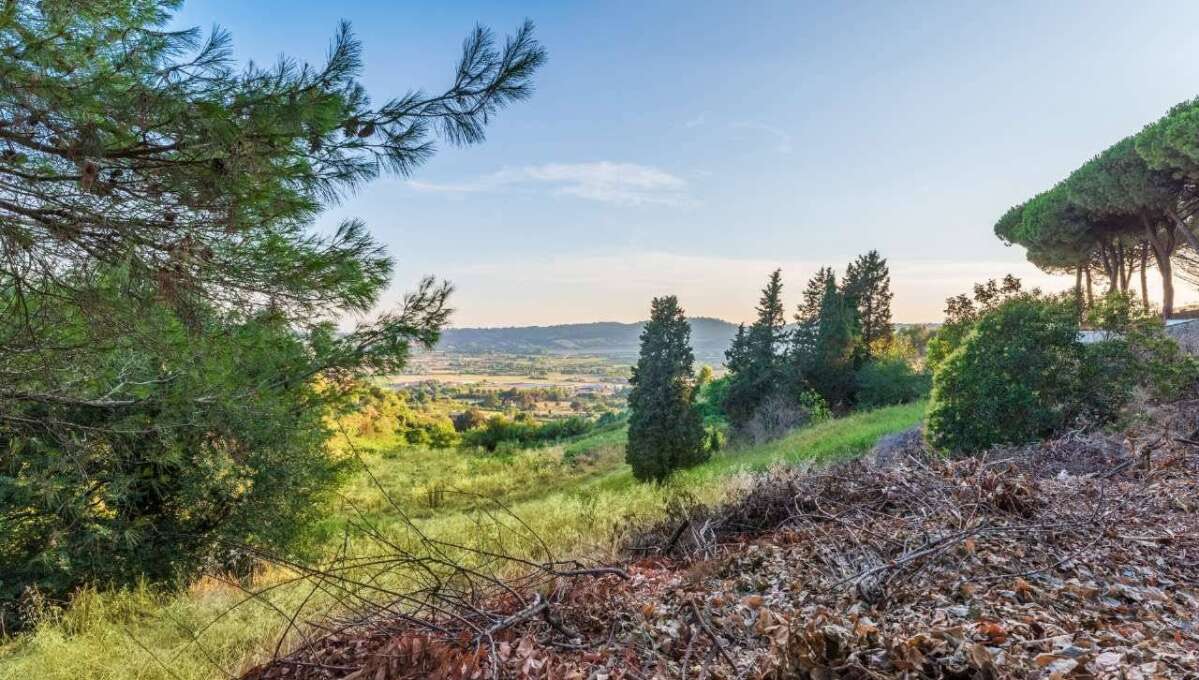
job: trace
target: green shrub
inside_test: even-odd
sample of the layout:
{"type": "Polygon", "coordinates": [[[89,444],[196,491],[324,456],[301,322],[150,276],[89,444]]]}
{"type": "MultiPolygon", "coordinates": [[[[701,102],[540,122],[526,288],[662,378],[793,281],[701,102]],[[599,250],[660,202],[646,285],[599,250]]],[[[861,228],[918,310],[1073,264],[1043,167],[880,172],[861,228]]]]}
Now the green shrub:
{"type": "Polygon", "coordinates": [[[512,419],[499,415],[490,417],[483,426],[463,433],[461,439],[462,446],[482,448],[490,452],[501,452],[551,444],[587,434],[596,428],[594,422],[580,417],[573,417],[541,423],[525,418],[512,419]]]}
{"type": "Polygon", "coordinates": [[[1103,332],[1106,338],[1087,347],[1087,360],[1082,378],[1094,403],[1101,409],[1098,415],[1113,414],[1140,389],[1150,399],[1162,401],[1177,399],[1199,379],[1199,362],[1180,348],[1167,334],[1159,316],[1152,310],[1147,310],[1132,296],[1122,293],[1108,293],[1086,314],[1086,323],[1093,330],[1103,332]]]}
{"type": "Polygon", "coordinates": [[[728,422],[723,409],[723,404],[727,398],[730,382],[730,376],[726,375],[719,378],[707,381],[698,386],[698,392],[695,405],[705,424],[711,425],[724,424],[728,422]]]}
{"type": "MultiPolygon", "coordinates": [[[[328,449],[330,434],[322,405],[331,395],[311,381],[286,386],[279,380],[309,360],[304,342],[283,319],[267,316],[219,325],[207,317],[192,321],[206,332],[193,334],[168,310],[159,308],[141,315],[130,335],[89,356],[94,362],[76,365],[80,380],[99,385],[119,383],[121,374],[162,375],[136,385],[135,399],[30,403],[11,406],[0,420],[0,625],[18,624],[18,601],[36,593],[58,603],[82,585],[129,586],[144,580],[158,584],[179,585],[207,566],[234,567],[243,565],[237,546],[248,544],[259,550],[283,551],[296,545],[344,468],[328,449]],[[144,336],[157,341],[148,347],[138,344],[144,336]]],[[[84,320],[64,312],[55,328],[61,341],[77,338],[84,320]]]]}
{"type": "Polygon", "coordinates": [[[412,446],[424,446],[434,448],[446,448],[456,446],[459,440],[455,422],[449,416],[429,410],[427,405],[412,404],[406,396],[396,391],[360,381],[351,392],[349,411],[338,419],[339,426],[349,432],[361,436],[397,436],[400,441],[412,446]]]}
{"type": "Polygon", "coordinates": [[[859,408],[870,408],[907,403],[921,399],[928,395],[931,385],[931,377],[928,373],[915,371],[910,362],[899,357],[883,357],[866,364],[857,372],[856,379],[857,400],[859,408]]]}
{"type": "Polygon", "coordinates": [[[1071,422],[1084,408],[1086,396],[1080,383],[1085,350],[1078,338],[1077,310],[1072,301],[1046,297],[1035,293],[1015,295],[981,316],[961,341],[940,363],[934,375],[927,420],[927,436],[934,446],[955,452],[981,450],[1000,443],[1024,443],[1053,434],[1071,422]]]}
{"type": "Polygon", "coordinates": [[[1165,331],[1159,317],[1126,294],[1112,293],[1098,302],[1085,316],[1090,329],[1105,333],[1098,341],[1085,345],[1078,340],[1077,301],[1067,296],[1053,298],[1034,293],[1014,293],[966,326],[959,346],[942,359],[935,373],[927,420],[928,438],[936,446],[953,451],[972,451],[1003,443],[1022,443],[1049,436],[1074,423],[1107,423],[1121,415],[1138,396],[1151,400],[1177,399],[1199,379],[1199,362],[1184,353],[1165,331]]]}
{"type": "Polygon", "coordinates": [[[723,449],[728,441],[725,433],[722,429],[715,427],[706,428],[706,435],[705,448],[710,453],[714,453],[723,449]]]}
{"type": "MultiPolygon", "coordinates": [[[[994,310],[1005,301],[1024,295],[1022,282],[1017,278],[1009,274],[1001,280],[992,279],[982,284],[975,284],[972,295],[963,294],[947,299],[944,322],[928,341],[925,356],[925,367],[933,373],[949,355],[960,346],[979,319],[984,315],[994,310]]],[[[1030,294],[1037,295],[1035,290],[1030,294]]]]}

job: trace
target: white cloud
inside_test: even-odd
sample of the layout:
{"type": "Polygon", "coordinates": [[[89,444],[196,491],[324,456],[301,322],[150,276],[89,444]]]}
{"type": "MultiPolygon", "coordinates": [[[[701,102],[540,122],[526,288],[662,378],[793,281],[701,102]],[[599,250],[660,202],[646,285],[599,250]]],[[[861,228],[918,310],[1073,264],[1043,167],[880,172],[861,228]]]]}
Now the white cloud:
{"type": "Polygon", "coordinates": [[[706,113],[701,113],[694,118],[683,123],[684,127],[689,129],[697,127],[704,124],[706,121],[706,113]]]}
{"type": "Polygon", "coordinates": [[[474,193],[537,187],[550,187],[553,193],[613,204],[631,206],[650,204],[677,205],[687,202],[687,184],[685,180],[659,168],[632,163],[600,161],[583,163],[554,163],[507,168],[465,182],[453,183],[436,183],[414,180],[406,182],[408,187],[417,191],[457,194],[474,193]]]}

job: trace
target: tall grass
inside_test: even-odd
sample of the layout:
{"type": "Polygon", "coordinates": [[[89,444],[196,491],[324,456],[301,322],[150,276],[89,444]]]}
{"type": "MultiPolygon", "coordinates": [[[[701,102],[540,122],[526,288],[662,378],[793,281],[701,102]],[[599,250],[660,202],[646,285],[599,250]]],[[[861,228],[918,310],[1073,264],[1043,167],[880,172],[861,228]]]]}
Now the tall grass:
{"type": "MultiPolygon", "coordinates": [[[[559,555],[607,557],[633,526],[663,517],[668,500],[682,494],[699,503],[718,503],[743,486],[749,473],[783,462],[829,461],[862,453],[883,435],[909,428],[921,419],[923,403],[876,410],[818,424],[762,446],[722,452],[703,465],[679,474],[663,487],[635,483],[623,459],[624,430],[602,432],[565,445],[501,456],[476,456],[452,451],[398,450],[385,441],[355,442],[355,447],[392,500],[385,499],[368,475],[362,474],[345,488],[342,500],[320,527],[326,555],[339,547],[352,522],[363,521],[401,538],[408,529],[391,501],[425,534],[447,541],[483,545],[503,543],[504,550],[543,560],[545,547],[559,555]],[[500,534],[493,524],[479,523],[480,510],[487,498],[503,503],[540,537],[540,543],[500,534]]],[[[304,583],[290,583],[291,573],[277,567],[256,574],[252,587],[263,595],[253,600],[235,583],[215,577],[204,578],[182,593],[166,594],[147,587],[108,592],[84,591],[63,611],[47,611],[35,629],[0,645],[0,679],[197,680],[239,673],[256,659],[269,655],[286,623],[281,612],[293,611],[310,592],[304,583]]],[[[331,603],[318,602],[313,615],[331,603]]]]}

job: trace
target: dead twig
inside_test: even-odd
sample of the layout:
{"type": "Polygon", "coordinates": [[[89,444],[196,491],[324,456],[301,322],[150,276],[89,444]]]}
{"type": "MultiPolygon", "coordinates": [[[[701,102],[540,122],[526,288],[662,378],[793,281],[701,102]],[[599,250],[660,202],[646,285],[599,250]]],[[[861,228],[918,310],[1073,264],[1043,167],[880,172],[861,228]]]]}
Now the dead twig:
{"type": "Polygon", "coordinates": [[[710,627],[707,621],[695,603],[694,599],[688,598],[687,602],[696,619],[698,624],[711,640],[715,648],[722,657],[735,672],[738,671],[737,665],[725,649],[723,644],[715,633],[710,627]]]}

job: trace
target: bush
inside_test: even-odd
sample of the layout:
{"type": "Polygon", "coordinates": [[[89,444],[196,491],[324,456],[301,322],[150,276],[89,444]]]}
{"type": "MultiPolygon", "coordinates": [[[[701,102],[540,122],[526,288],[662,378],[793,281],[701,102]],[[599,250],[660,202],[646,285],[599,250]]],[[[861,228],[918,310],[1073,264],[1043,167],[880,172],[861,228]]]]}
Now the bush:
{"type": "Polygon", "coordinates": [[[1167,334],[1159,316],[1153,310],[1147,310],[1128,294],[1108,293],[1086,314],[1086,323],[1091,329],[1104,332],[1107,338],[1088,347],[1088,363],[1083,378],[1090,392],[1097,398],[1115,399],[1120,405],[1109,406],[1108,411],[1117,409],[1140,388],[1148,398],[1165,401],[1179,398],[1199,380],[1199,362],[1181,349],[1177,342],[1167,334]]]}
{"type": "Polygon", "coordinates": [[[928,438],[934,446],[954,452],[980,450],[1002,443],[1024,443],[1053,434],[1071,422],[1083,410],[1086,397],[1080,379],[1085,351],[1078,339],[1077,309],[1071,300],[1049,298],[1033,293],[1012,297],[985,314],[972,327],[958,346],[941,361],[934,375],[927,421],[928,438]]]}
{"type": "Polygon", "coordinates": [[[728,422],[722,407],[728,395],[730,376],[726,375],[720,378],[709,380],[698,386],[698,393],[695,405],[705,424],[723,424],[728,422]]]}
{"type": "Polygon", "coordinates": [[[599,416],[595,421],[595,429],[613,429],[622,426],[627,423],[628,416],[627,412],[619,411],[606,411],[599,416]]]}
{"type": "Polygon", "coordinates": [[[814,391],[809,390],[800,394],[799,398],[790,398],[779,395],[773,395],[767,398],[758,406],[750,420],[738,430],[737,434],[746,438],[754,444],[760,444],[777,438],[796,428],[824,420],[830,417],[830,412],[822,397],[814,391]]]}
{"type": "Polygon", "coordinates": [[[339,417],[339,426],[351,433],[361,436],[397,436],[401,442],[413,446],[424,446],[432,448],[446,448],[456,446],[459,440],[455,421],[446,415],[430,411],[425,405],[412,405],[404,394],[364,382],[359,382],[354,387],[347,413],[339,417]]]}
{"type": "Polygon", "coordinates": [[[486,425],[487,417],[482,410],[476,407],[471,407],[461,413],[452,417],[454,429],[461,433],[486,425]]]}
{"type": "Polygon", "coordinates": [[[1137,395],[1154,401],[1179,398],[1199,380],[1199,365],[1167,335],[1159,318],[1126,294],[1109,294],[1086,314],[1089,327],[1105,333],[1100,340],[1086,346],[1078,340],[1077,302],[1068,296],[1050,298],[1034,293],[1016,293],[980,316],[968,329],[957,348],[945,356],[935,373],[927,421],[928,438],[936,446],[953,451],[977,450],[1004,443],[1022,443],[1049,436],[1075,423],[1106,423],[1122,415],[1137,395]]]}
{"type": "MultiPolygon", "coordinates": [[[[322,405],[331,395],[311,381],[285,386],[278,380],[308,360],[305,344],[284,320],[268,316],[210,328],[208,319],[195,320],[211,333],[192,334],[165,309],[142,314],[135,331],[159,341],[147,349],[135,333],[92,355],[94,363],[76,366],[80,380],[102,385],[118,382],[122,372],[159,373],[164,378],[139,384],[135,400],[32,402],[7,410],[0,420],[0,624],[10,627],[17,622],[18,600],[32,596],[61,602],[82,585],[127,586],[143,580],[169,586],[183,583],[206,566],[231,567],[241,552],[230,547],[249,544],[260,550],[283,551],[295,546],[345,468],[329,451],[330,432],[322,405]]],[[[81,320],[65,313],[56,328],[63,339],[73,337],[81,320]]]]}
{"type": "Polygon", "coordinates": [[[915,371],[910,362],[902,358],[890,357],[882,357],[863,366],[856,374],[857,401],[860,408],[873,408],[912,402],[927,396],[931,387],[931,377],[928,373],[915,371]]]}
{"type": "Polygon", "coordinates": [[[716,427],[706,428],[705,449],[710,453],[714,453],[723,449],[726,444],[726,437],[725,432],[721,429],[716,427]]]}
{"type": "Polygon", "coordinates": [[[461,441],[463,446],[481,448],[491,452],[503,452],[555,443],[587,434],[595,428],[594,422],[580,417],[572,417],[540,424],[528,418],[509,419],[503,416],[496,415],[489,418],[483,426],[463,433],[461,441]]]}

